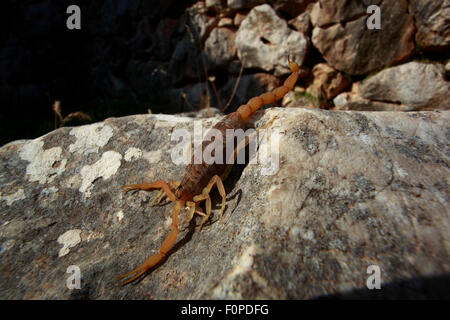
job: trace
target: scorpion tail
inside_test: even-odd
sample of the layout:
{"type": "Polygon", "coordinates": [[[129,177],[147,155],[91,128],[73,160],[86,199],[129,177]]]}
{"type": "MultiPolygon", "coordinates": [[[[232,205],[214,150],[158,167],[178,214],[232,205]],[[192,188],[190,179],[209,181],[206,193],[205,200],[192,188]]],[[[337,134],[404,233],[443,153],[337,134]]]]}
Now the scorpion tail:
{"type": "Polygon", "coordinates": [[[127,280],[120,283],[120,285],[124,285],[134,281],[135,280],[139,278],[147,271],[154,266],[163,259],[164,255],[158,253],[151,256],[140,266],[132,271],[126,274],[119,276],[116,277],[119,279],[126,278],[131,276],[134,275],[134,276],[127,280]]]}
{"type": "Polygon", "coordinates": [[[179,213],[184,204],[184,201],[177,201],[174,208],[172,215],[172,220],[171,229],[167,237],[166,237],[157,254],[152,255],[141,265],[132,271],[126,274],[116,277],[119,279],[126,278],[132,276],[134,276],[129,279],[120,283],[122,286],[129,283],[139,278],[145,273],[161,261],[167,254],[174,244],[178,235],[179,213]]]}
{"type": "Polygon", "coordinates": [[[139,190],[150,191],[156,189],[160,189],[168,196],[171,201],[177,201],[177,199],[173,192],[172,193],[171,187],[176,186],[180,183],[176,181],[173,181],[168,183],[165,181],[161,180],[157,180],[157,181],[146,183],[127,185],[122,186],[121,189],[125,189],[122,191],[125,193],[134,190],[139,190]]]}
{"type": "Polygon", "coordinates": [[[242,105],[237,109],[237,113],[241,116],[241,118],[245,121],[261,107],[264,105],[272,103],[281,99],[293,88],[300,75],[300,69],[298,64],[292,61],[288,58],[288,62],[292,73],[291,74],[280,87],[275,88],[273,91],[264,93],[262,95],[253,98],[248,101],[247,104],[242,105]]]}

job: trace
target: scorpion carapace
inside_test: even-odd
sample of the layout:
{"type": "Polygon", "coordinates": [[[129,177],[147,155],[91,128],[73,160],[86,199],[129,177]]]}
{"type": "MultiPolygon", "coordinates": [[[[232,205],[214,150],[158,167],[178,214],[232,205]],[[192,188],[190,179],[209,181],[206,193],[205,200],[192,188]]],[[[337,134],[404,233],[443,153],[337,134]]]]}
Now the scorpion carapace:
{"type": "MultiPolygon", "coordinates": [[[[189,214],[188,222],[192,219],[195,213],[204,216],[198,228],[200,230],[211,214],[211,204],[210,191],[216,185],[222,200],[219,216],[221,221],[225,207],[226,193],[222,181],[228,175],[230,166],[226,164],[207,164],[205,163],[195,164],[191,161],[181,182],[177,181],[168,182],[161,180],[145,183],[123,186],[125,192],[133,190],[143,190],[148,191],[156,189],[160,189],[160,193],[151,204],[158,203],[165,194],[171,201],[176,203],[172,213],[172,222],[170,227],[170,231],[156,254],[152,255],[141,265],[132,271],[124,275],[118,276],[119,279],[123,278],[132,277],[127,280],[120,284],[127,284],[137,279],[163,259],[172,247],[177,239],[179,223],[179,214],[182,208],[187,207],[189,214]],[[205,200],[205,211],[204,213],[198,205],[205,200]]],[[[239,107],[236,112],[229,114],[216,124],[213,128],[220,131],[225,136],[226,129],[235,129],[244,128],[249,119],[258,109],[264,105],[272,103],[281,99],[293,88],[299,76],[300,70],[298,64],[288,59],[289,66],[292,72],[290,76],[284,81],[283,85],[271,91],[249,100],[246,104],[239,107]]],[[[203,150],[211,141],[203,141],[202,146],[203,150]]],[[[225,151],[225,141],[223,147],[225,151]]]]}

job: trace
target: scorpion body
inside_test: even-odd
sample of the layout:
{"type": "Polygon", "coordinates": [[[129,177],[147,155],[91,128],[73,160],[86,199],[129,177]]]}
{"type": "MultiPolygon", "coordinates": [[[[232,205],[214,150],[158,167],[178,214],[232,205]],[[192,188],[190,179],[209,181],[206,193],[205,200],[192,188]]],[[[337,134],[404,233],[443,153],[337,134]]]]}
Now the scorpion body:
{"type": "MultiPolygon", "coordinates": [[[[222,199],[220,214],[220,220],[225,209],[226,193],[222,181],[227,176],[230,166],[225,163],[219,164],[218,163],[208,164],[204,162],[196,164],[192,161],[186,168],[186,172],[181,182],[177,181],[172,181],[168,182],[161,180],[145,183],[123,186],[124,192],[135,190],[144,190],[148,191],[152,190],[159,189],[161,194],[167,196],[171,201],[175,202],[175,206],[172,212],[172,222],[170,227],[170,231],[156,254],[152,255],[138,267],[132,271],[124,275],[118,276],[119,279],[132,277],[120,284],[127,284],[137,279],[163,259],[175,243],[178,234],[179,222],[179,214],[182,208],[187,207],[189,211],[189,222],[196,213],[203,216],[199,229],[208,219],[211,213],[211,200],[209,194],[212,188],[216,186],[222,199]],[[198,204],[205,200],[205,212],[202,211],[198,204]]],[[[227,129],[240,129],[244,128],[249,119],[261,106],[272,103],[281,99],[293,88],[300,74],[300,69],[297,63],[293,62],[288,59],[290,69],[292,73],[284,82],[282,86],[251,99],[245,104],[240,106],[236,111],[226,116],[213,127],[213,129],[219,130],[223,137],[227,129]]],[[[202,141],[202,151],[211,142],[209,141],[202,141]]],[[[225,140],[224,142],[223,150],[225,150],[225,140]]]]}

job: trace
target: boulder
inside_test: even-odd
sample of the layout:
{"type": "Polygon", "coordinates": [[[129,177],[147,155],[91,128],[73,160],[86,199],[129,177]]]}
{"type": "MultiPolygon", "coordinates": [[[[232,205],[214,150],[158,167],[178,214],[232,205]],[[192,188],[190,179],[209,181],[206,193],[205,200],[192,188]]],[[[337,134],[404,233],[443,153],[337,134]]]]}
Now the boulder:
{"type": "Polygon", "coordinates": [[[380,2],[381,20],[381,29],[367,29],[366,21],[369,14],[366,13],[367,7],[366,2],[337,0],[327,1],[321,0],[315,4],[311,13],[311,21],[314,27],[311,40],[313,44],[320,52],[328,64],[341,71],[354,75],[363,75],[403,61],[414,53],[414,20],[412,14],[408,13],[407,0],[399,0],[394,5],[388,1],[380,2]]]}
{"type": "Polygon", "coordinates": [[[81,127],[63,127],[36,139],[15,141],[0,148],[0,277],[0,299],[294,299],[332,297],[423,298],[448,298],[450,264],[449,219],[449,131],[450,111],[401,113],[341,112],[288,108],[260,110],[249,125],[259,127],[272,119],[270,140],[261,141],[253,164],[236,166],[225,183],[227,202],[223,225],[218,221],[219,195],[212,192],[213,214],[200,233],[194,227],[202,217],[194,218],[193,223],[186,226],[187,212],[180,214],[182,227],[175,246],[164,261],[134,285],[119,286],[115,277],[136,267],[158,249],[168,232],[173,203],[165,201],[154,207],[148,207],[156,193],[140,192],[121,193],[120,186],[159,179],[181,180],[186,165],[173,163],[171,153],[179,141],[171,141],[172,133],[181,128],[192,134],[195,123],[209,129],[220,117],[202,119],[165,115],[137,115],[111,119],[81,127]],[[368,290],[367,285],[371,266],[379,267],[381,290],[368,290]],[[80,289],[68,289],[67,282],[74,276],[70,271],[78,267],[81,273],[80,289]],[[271,162],[263,162],[270,141],[275,142],[270,148],[271,162]]]}
{"type": "Polygon", "coordinates": [[[239,27],[242,21],[244,20],[246,15],[245,14],[237,13],[236,13],[234,17],[233,22],[236,27],[239,27]]]}
{"type": "Polygon", "coordinates": [[[391,103],[387,102],[375,101],[363,98],[358,93],[354,92],[343,92],[333,99],[334,106],[333,110],[346,110],[369,111],[410,111],[409,106],[399,103],[391,103]]]}
{"type": "Polygon", "coordinates": [[[445,79],[445,70],[444,65],[437,63],[426,63],[414,61],[397,66],[385,69],[357,84],[352,94],[343,94],[335,99],[335,103],[338,109],[349,110],[389,110],[406,111],[419,110],[450,109],[450,82],[445,79]],[[373,103],[373,107],[369,106],[373,103]]]}
{"type": "Polygon", "coordinates": [[[205,42],[205,54],[208,62],[212,64],[212,68],[226,68],[236,55],[235,34],[233,31],[227,28],[220,27],[212,30],[205,42]]]}
{"type": "Polygon", "coordinates": [[[333,0],[329,1],[319,0],[314,5],[311,12],[311,21],[314,26],[325,28],[334,24],[343,24],[366,16],[367,7],[370,5],[380,5],[381,0],[342,0],[333,0]]]}
{"type": "Polygon", "coordinates": [[[445,80],[445,70],[443,64],[433,63],[425,63],[412,61],[395,67],[386,69],[369,78],[360,85],[361,96],[366,99],[397,102],[408,105],[411,110],[417,110],[425,108],[437,108],[450,109],[450,82],[445,80]]]}
{"type": "Polygon", "coordinates": [[[306,55],[308,47],[308,39],[301,33],[288,28],[286,21],[279,17],[271,6],[265,4],[253,8],[241,23],[236,35],[236,43],[239,59],[244,62],[245,68],[258,68],[268,72],[273,72],[275,76],[291,73],[287,63],[287,56],[301,65],[306,55]]]}
{"type": "Polygon", "coordinates": [[[409,0],[410,8],[414,15],[417,29],[416,36],[415,35],[416,41],[420,47],[425,50],[444,50],[450,48],[450,0],[409,0]]]}
{"type": "Polygon", "coordinates": [[[234,23],[232,18],[228,17],[224,17],[220,19],[218,23],[218,27],[233,27],[234,23]]]}
{"type": "Polygon", "coordinates": [[[288,24],[293,26],[296,30],[306,35],[309,35],[311,30],[310,17],[309,13],[307,12],[303,12],[294,18],[290,20],[289,20],[288,24]]]}
{"type": "Polygon", "coordinates": [[[317,97],[323,97],[328,100],[333,98],[340,93],[350,84],[350,80],[340,72],[325,63],[319,63],[313,67],[312,71],[313,81],[311,85],[307,88],[307,92],[317,97]]]}

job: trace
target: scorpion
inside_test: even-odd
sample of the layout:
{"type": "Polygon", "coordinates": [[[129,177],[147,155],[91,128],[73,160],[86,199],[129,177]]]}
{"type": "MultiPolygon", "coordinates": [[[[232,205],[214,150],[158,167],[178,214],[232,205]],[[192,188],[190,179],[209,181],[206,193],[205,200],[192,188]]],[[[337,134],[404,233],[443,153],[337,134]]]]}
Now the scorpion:
{"type": "MultiPolygon", "coordinates": [[[[134,190],[150,191],[159,189],[160,193],[155,198],[150,205],[154,204],[155,200],[160,201],[163,196],[167,196],[169,200],[175,203],[172,213],[172,220],[169,233],[164,240],[157,253],[150,256],[139,266],[130,272],[117,277],[118,279],[129,278],[119,284],[124,285],[134,281],[142,276],[149,270],[161,261],[168,253],[176,241],[179,230],[179,213],[183,208],[188,208],[188,223],[196,213],[204,217],[198,227],[199,231],[211,215],[211,202],[210,193],[212,188],[216,186],[222,199],[219,217],[221,221],[226,201],[226,194],[223,182],[230,170],[230,165],[213,163],[209,164],[203,162],[196,164],[192,161],[187,167],[185,175],[181,181],[172,181],[168,182],[161,180],[146,183],[127,185],[121,187],[124,193],[134,190]],[[204,200],[206,213],[202,211],[198,204],[204,200]]],[[[260,108],[264,105],[270,104],[283,98],[294,86],[300,75],[300,66],[288,58],[288,62],[291,73],[281,86],[271,91],[250,99],[246,104],[242,105],[234,112],[227,115],[212,128],[224,133],[229,129],[237,129],[244,128],[250,117],[260,108]]],[[[209,141],[202,141],[202,149],[206,147],[209,141]]],[[[225,148],[225,141],[223,147],[225,148]]]]}

